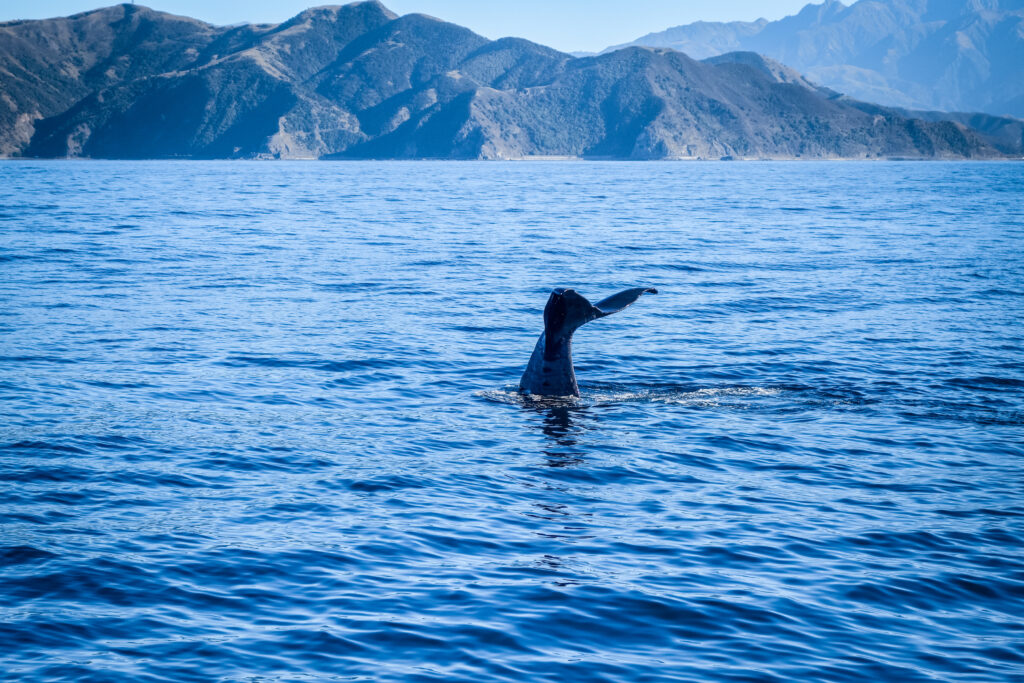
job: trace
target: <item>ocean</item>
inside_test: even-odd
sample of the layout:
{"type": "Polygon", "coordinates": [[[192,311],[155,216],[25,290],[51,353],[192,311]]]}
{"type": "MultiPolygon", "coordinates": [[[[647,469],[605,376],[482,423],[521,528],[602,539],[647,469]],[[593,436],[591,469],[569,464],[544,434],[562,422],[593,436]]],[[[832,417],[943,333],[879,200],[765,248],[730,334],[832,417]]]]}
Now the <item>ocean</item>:
{"type": "Polygon", "coordinates": [[[1021,681],[1024,670],[1024,170],[1020,163],[672,162],[8,162],[0,162],[0,671],[5,680],[162,681],[1021,681]],[[579,400],[531,400],[515,390],[539,333],[548,293],[569,286],[595,301],[629,286],[657,287],[627,310],[584,327],[574,337],[579,400]]]}

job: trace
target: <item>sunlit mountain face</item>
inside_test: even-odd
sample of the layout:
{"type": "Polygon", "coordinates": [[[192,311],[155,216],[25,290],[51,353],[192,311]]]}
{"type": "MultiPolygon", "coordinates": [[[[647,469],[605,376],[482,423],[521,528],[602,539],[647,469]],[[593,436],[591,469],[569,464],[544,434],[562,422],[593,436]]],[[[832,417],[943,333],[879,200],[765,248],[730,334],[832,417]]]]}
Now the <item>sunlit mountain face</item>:
{"type": "Polygon", "coordinates": [[[1019,121],[924,120],[903,112],[854,100],[819,86],[784,65],[750,52],[735,52],[701,61],[671,49],[632,47],[592,58],[578,58],[517,38],[490,41],[465,28],[423,15],[396,16],[377,1],[308,10],[281,24],[219,27],[129,4],[58,19],[0,24],[0,78],[5,96],[0,107],[0,153],[9,156],[121,158],[418,158],[503,159],[546,156],[622,159],[706,158],[990,158],[1020,152],[1019,121]]]}

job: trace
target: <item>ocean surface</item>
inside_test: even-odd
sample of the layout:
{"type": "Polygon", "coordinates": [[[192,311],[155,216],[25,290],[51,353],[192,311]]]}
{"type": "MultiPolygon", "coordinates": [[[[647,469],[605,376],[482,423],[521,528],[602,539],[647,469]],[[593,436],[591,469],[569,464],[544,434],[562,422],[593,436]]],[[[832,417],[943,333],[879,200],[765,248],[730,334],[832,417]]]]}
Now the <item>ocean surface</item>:
{"type": "Polygon", "coordinates": [[[0,675],[6,680],[161,681],[1023,681],[1024,670],[1024,164],[1001,163],[182,162],[0,162],[0,675]],[[579,401],[526,401],[514,390],[542,327],[542,308],[554,286],[571,286],[594,301],[632,285],[659,288],[625,311],[582,328],[574,338],[579,401]]]}

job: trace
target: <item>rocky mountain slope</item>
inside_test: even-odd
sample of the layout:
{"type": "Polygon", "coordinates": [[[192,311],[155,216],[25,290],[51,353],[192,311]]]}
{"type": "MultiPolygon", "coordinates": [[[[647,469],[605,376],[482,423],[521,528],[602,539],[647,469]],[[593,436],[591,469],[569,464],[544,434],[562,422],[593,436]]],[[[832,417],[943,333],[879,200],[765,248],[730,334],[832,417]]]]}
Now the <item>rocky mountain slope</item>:
{"type": "Polygon", "coordinates": [[[629,45],[674,48],[699,59],[734,51],[755,51],[796,69],[812,80],[858,99],[907,108],[952,111],[976,111],[1024,118],[1024,0],[863,0],[847,6],[837,0],[828,0],[823,4],[806,6],[800,13],[775,21],[717,23],[699,22],[643,36],[629,45]]]}
{"type": "Polygon", "coordinates": [[[634,47],[595,57],[577,58],[517,38],[489,41],[461,27],[422,15],[397,16],[376,1],[310,9],[282,24],[218,27],[132,5],[120,5],[62,19],[0,23],[0,152],[8,156],[122,158],[517,158],[547,155],[639,159],[687,157],[822,158],[845,157],[982,158],[1021,153],[1006,125],[984,123],[995,135],[973,129],[969,121],[915,118],[903,112],[858,102],[812,84],[795,71],[752,53],[734,53],[700,62],[673,50],[634,47]]]}

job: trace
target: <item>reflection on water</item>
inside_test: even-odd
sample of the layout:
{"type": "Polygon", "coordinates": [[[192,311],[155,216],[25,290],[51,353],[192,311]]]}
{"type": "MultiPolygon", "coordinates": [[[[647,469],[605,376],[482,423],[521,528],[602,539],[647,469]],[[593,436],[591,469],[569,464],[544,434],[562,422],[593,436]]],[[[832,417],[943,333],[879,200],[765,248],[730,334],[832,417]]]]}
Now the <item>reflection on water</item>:
{"type": "Polygon", "coordinates": [[[546,447],[542,451],[549,467],[568,467],[581,464],[584,460],[581,451],[574,448],[588,431],[597,427],[594,416],[588,414],[588,407],[579,405],[559,405],[555,404],[543,405],[537,401],[523,404],[523,409],[537,414],[541,419],[538,427],[545,438],[546,447]]]}

